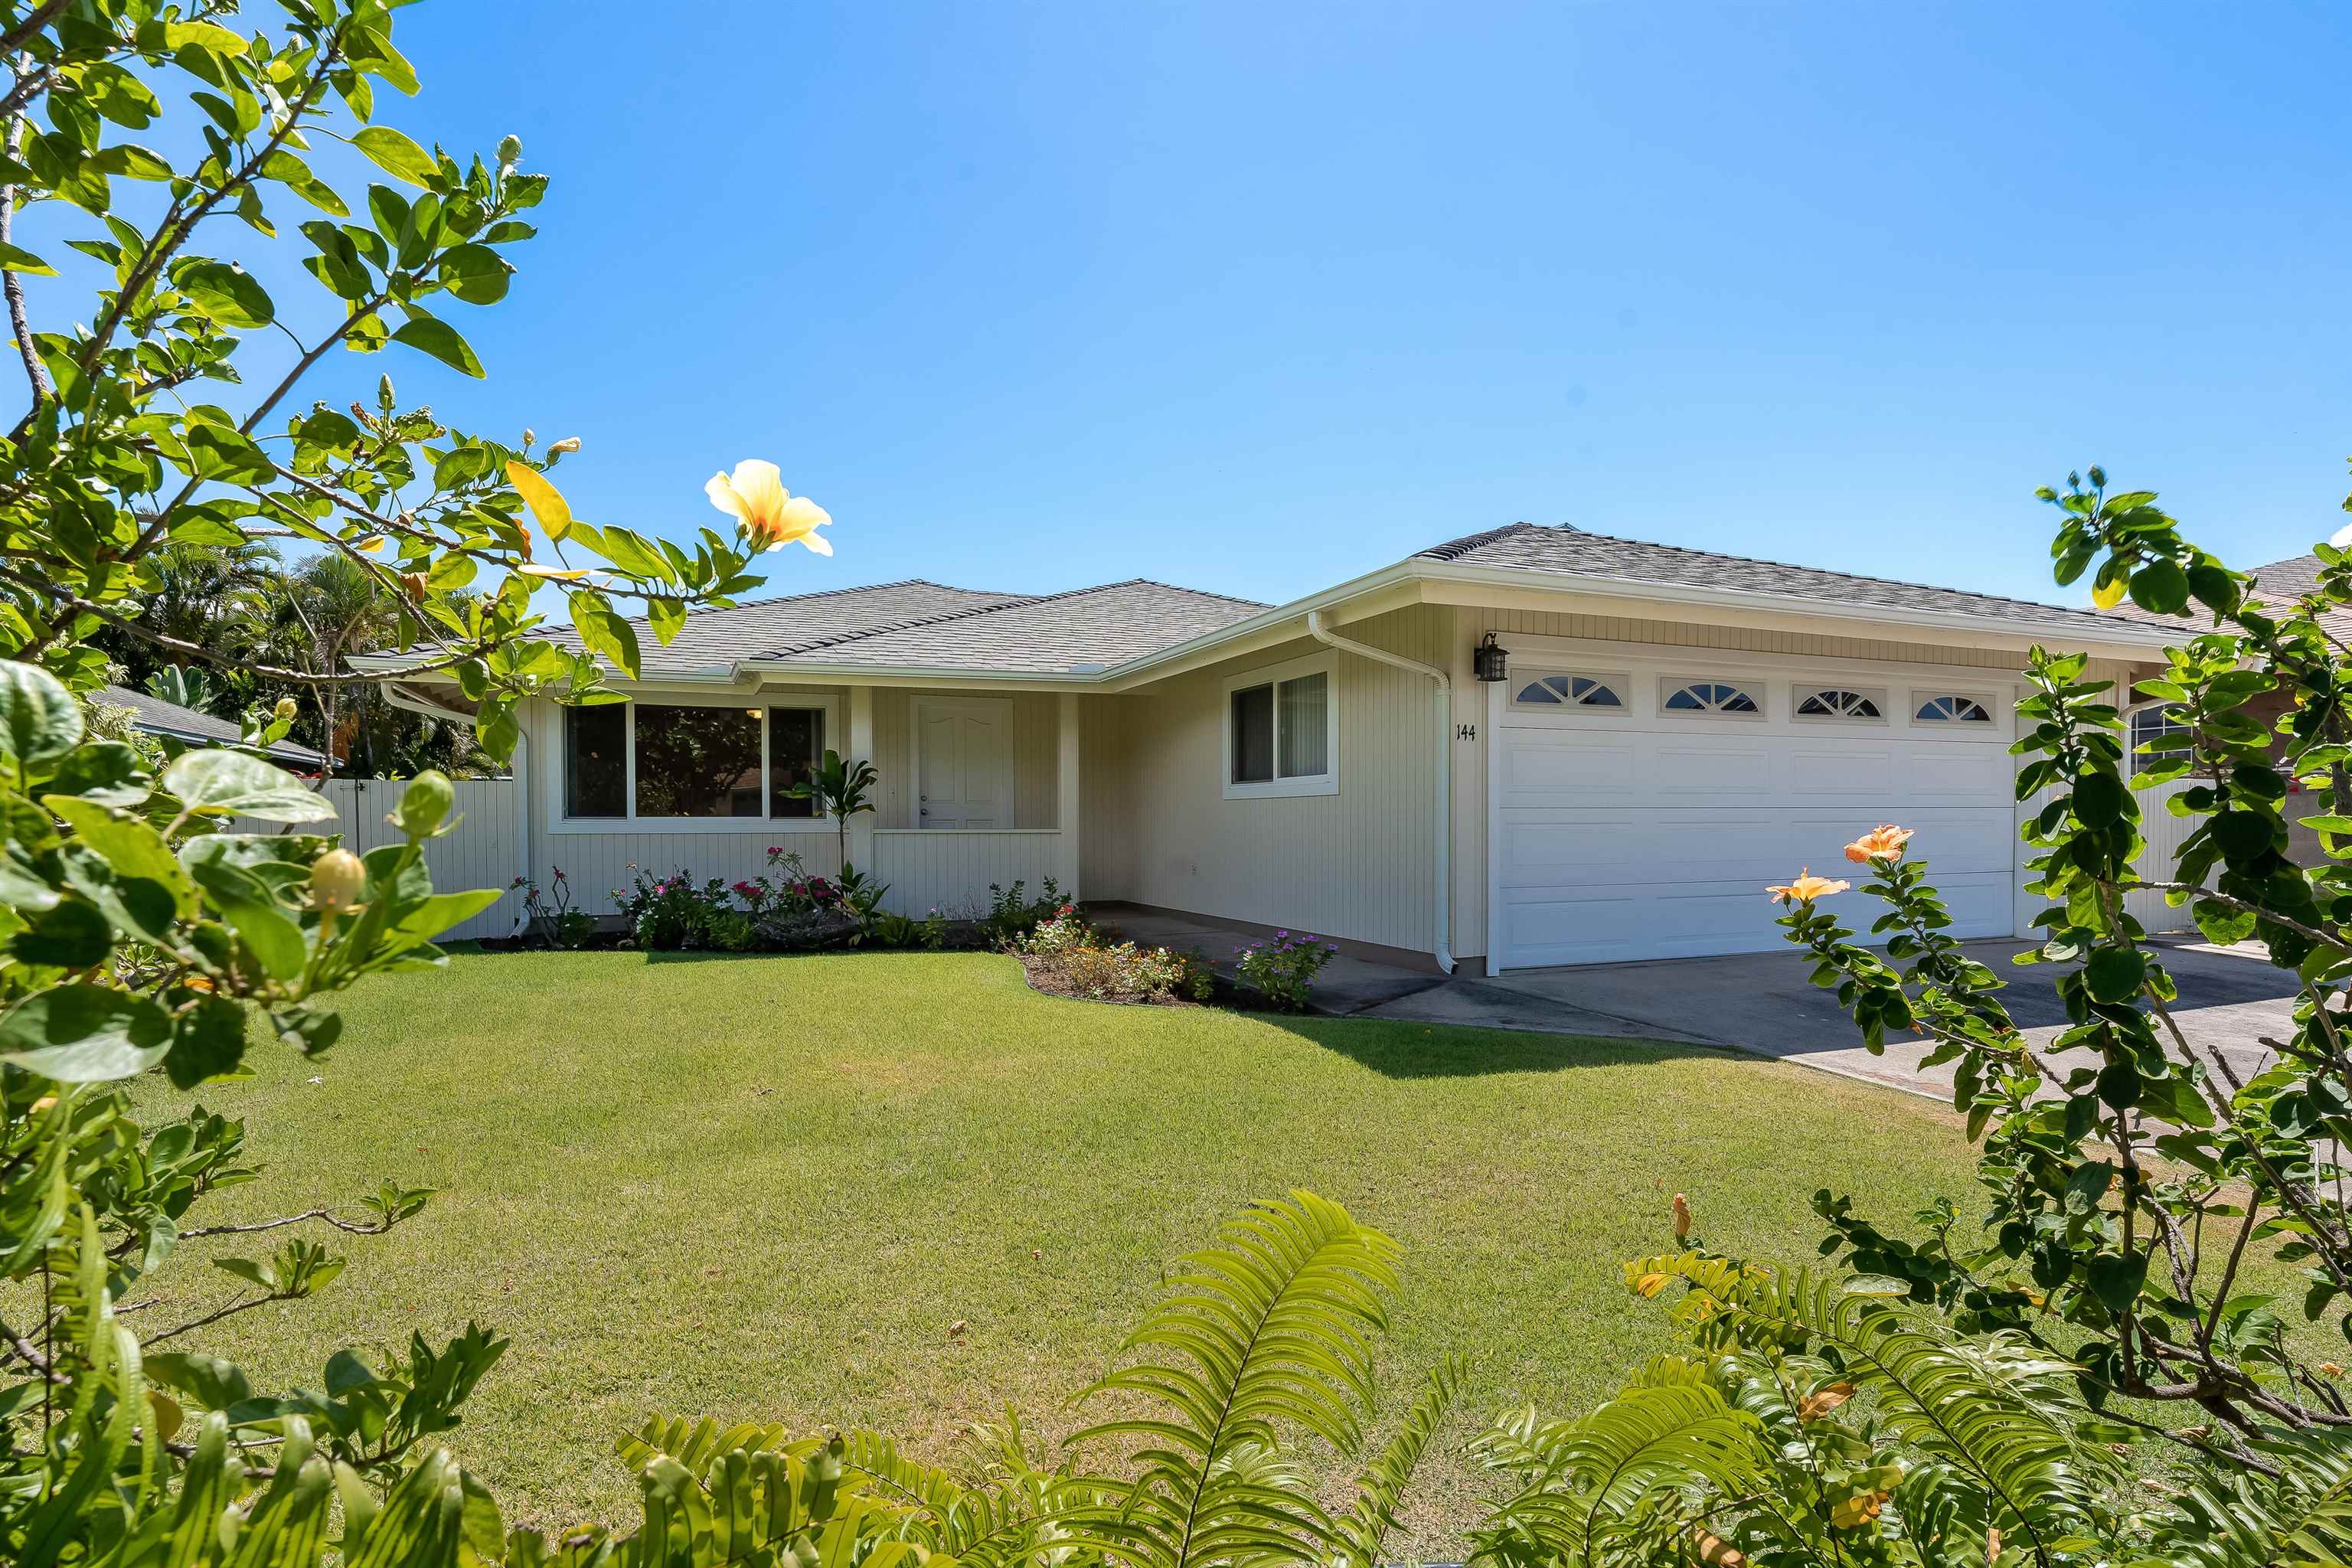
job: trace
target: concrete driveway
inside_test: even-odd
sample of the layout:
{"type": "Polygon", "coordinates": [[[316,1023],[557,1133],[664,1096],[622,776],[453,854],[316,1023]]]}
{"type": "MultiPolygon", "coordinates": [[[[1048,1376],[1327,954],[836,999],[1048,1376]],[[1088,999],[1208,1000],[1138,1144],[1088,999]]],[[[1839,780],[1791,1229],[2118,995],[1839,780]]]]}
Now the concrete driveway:
{"type": "MultiPolygon", "coordinates": [[[[1401,997],[1350,1010],[1350,1016],[1702,1043],[1730,1047],[1949,1100],[1951,1068],[1921,1068],[1927,1047],[1915,1037],[1890,1038],[1880,1057],[1869,1054],[1830,994],[1809,984],[1809,965],[1790,952],[1514,972],[1492,979],[1444,981],[1401,997]]],[[[2256,1039],[2290,1031],[2294,978],[2253,952],[2182,941],[2158,944],[2181,995],[2174,1016],[2191,1040],[2219,1046],[2242,1074],[2256,1070],[2271,1055],[2256,1039]]],[[[2045,1043],[2067,1025],[2053,985],[2058,965],[2014,967],[2011,959],[2032,945],[2010,940],[1966,943],[1966,951],[2011,982],[2002,998],[2033,1042],[2045,1043]]]]}

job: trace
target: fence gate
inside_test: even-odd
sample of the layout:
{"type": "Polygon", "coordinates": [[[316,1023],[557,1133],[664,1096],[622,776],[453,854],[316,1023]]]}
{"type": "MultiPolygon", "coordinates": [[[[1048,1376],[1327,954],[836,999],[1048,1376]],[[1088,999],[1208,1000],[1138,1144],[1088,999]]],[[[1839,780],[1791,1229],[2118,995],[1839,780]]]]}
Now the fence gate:
{"type": "MultiPolygon", "coordinates": [[[[501,899],[480,914],[443,934],[442,941],[509,936],[520,908],[520,894],[505,890],[522,871],[525,839],[521,790],[512,779],[454,781],[454,814],[462,818],[453,832],[426,843],[424,852],[436,892],[487,888],[501,889],[501,899]]],[[[404,836],[385,819],[396,811],[408,784],[405,781],[369,779],[327,781],[320,792],[337,809],[337,822],[300,825],[296,831],[341,833],[345,847],[361,856],[378,847],[404,842],[404,836]]],[[[280,831],[279,826],[239,819],[237,831],[268,833],[280,831]]]]}

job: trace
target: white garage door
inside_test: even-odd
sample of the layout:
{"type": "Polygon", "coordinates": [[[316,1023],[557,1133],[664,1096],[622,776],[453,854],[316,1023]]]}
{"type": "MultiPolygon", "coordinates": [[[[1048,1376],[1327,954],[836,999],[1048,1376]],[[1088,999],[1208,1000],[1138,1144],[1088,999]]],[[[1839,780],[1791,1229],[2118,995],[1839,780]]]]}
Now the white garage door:
{"type": "MultiPolygon", "coordinates": [[[[1713,659],[1681,650],[1648,659],[1578,645],[1512,649],[1509,679],[1490,689],[1490,949],[1501,969],[1769,950],[1782,940],[1765,886],[1789,880],[1802,866],[1832,877],[1851,870],[1842,847],[1881,821],[1917,829],[1913,850],[1929,861],[1960,936],[2010,935],[2017,887],[2010,684],[1993,672],[1713,659]]],[[[1852,893],[1833,908],[1861,931],[1885,906],[1852,893]]]]}

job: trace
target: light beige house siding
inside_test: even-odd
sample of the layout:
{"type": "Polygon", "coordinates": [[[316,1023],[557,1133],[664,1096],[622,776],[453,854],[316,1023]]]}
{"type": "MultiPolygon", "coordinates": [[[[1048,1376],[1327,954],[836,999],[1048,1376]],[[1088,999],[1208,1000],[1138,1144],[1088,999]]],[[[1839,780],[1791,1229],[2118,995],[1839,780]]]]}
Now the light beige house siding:
{"type": "MultiPolygon", "coordinates": [[[[1129,847],[1109,870],[1118,895],[1143,903],[1418,951],[1433,946],[1436,712],[1428,679],[1352,655],[1337,654],[1333,683],[1339,718],[1336,795],[1228,800],[1223,796],[1225,677],[1326,651],[1304,639],[1192,672],[1120,697],[1119,777],[1129,847]]],[[[1444,659],[1453,611],[1442,607],[1413,606],[1346,626],[1343,636],[1425,662],[1444,659]]]]}

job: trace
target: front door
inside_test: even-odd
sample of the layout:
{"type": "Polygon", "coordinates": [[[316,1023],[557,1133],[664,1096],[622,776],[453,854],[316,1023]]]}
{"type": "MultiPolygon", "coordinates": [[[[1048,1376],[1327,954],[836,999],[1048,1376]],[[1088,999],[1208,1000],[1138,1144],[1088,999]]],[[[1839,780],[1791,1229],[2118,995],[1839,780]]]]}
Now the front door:
{"type": "Polygon", "coordinates": [[[1003,699],[919,700],[916,706],[919,826],[936,829],[1003,829],[1013,826],[1011,703],[1003,699]]]}

